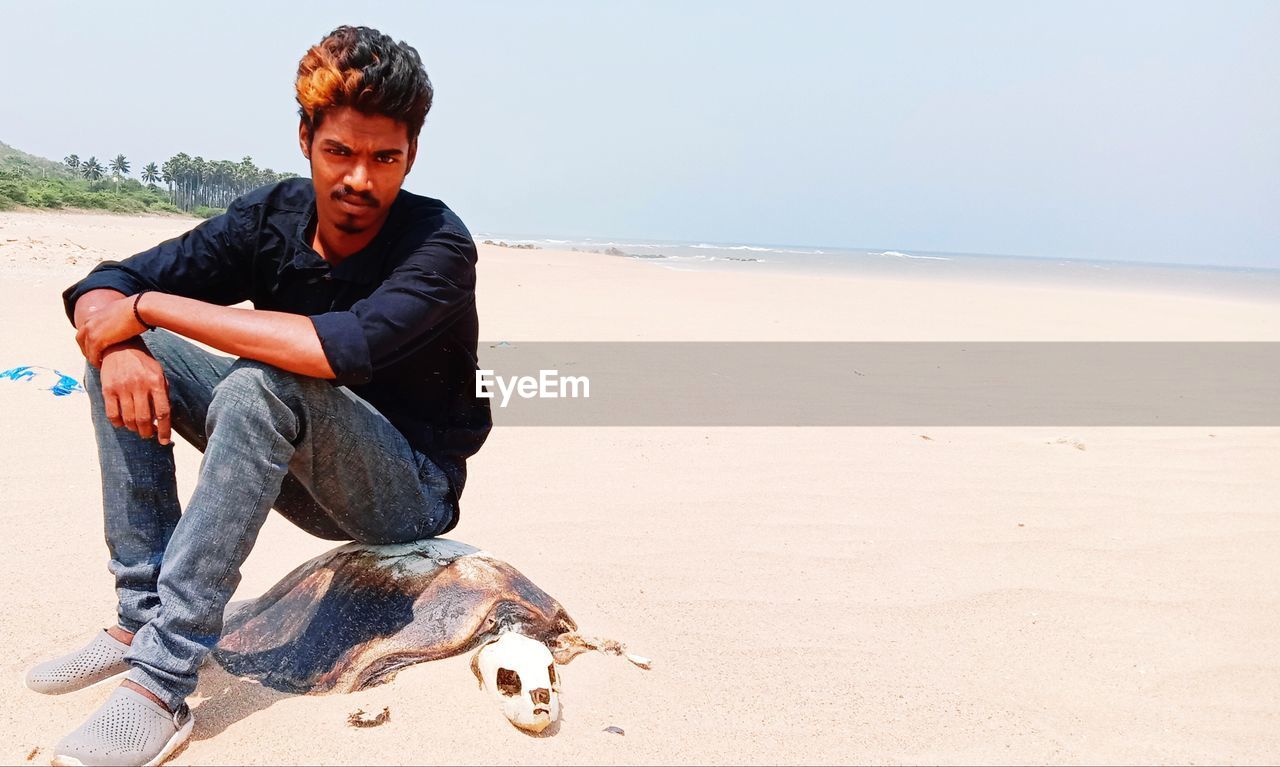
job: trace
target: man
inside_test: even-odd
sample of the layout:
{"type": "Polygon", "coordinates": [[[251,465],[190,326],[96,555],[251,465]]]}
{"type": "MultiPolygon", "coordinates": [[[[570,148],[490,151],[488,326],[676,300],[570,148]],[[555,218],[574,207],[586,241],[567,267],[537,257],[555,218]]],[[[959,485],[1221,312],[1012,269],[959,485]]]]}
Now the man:
{"type": "Polygon", "coordinates": [[[63,295],[88,364],[86,380],[101,466],[106,536],[119,599],[118,626],[103,630],[82,650],[31,669],[26,684],[42,693],[63,694],[127,671],[126,679],[101,708],[57,746],[54,764],[159,764],[186,741],[194,720],[183,700],[196,688],[197,670],[221,634],[223,611],[240,578],[240,570],[271,507],[306,531],[322,538],[380,544],[438,536],[456,525],[467,457],[479,450],[491,427],[488,400],[473,397],[476,363],[475,246],[464,224],[443,203],[400,190],[414,161],[433,90],[416,50],[373,29],[340,27],[305,54],[298,68],[299,141],[313,178],[288,180],[243,196],[223,214],[176,238],[118,263],[103,263],[63,295]],[[204,452],[196,488],[183,512],[177,502],[171,439],[173,430],[204,452]],[[213,355],[182,336],[234,356],[213,355]],[[248,299],[254,309],[231,307],[248,299]]]}

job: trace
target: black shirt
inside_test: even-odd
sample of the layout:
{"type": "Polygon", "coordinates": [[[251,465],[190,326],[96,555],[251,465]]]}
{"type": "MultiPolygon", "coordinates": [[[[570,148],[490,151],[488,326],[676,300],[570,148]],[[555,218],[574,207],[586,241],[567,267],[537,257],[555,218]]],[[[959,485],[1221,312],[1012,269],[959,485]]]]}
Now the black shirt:
{"type": "Polygon", "coordinates": [[[106,261],[62,294],[69,319],[77,300],[91,289],[110,288],[129,296],[149,289],[227,306],[249,299],[256,308],[310,316],[338,386],[342,384],[378,409],[410,442],[445,471],[456,494],[460,495],[466,478],[465,459],[480,449],[492,426],[489,400],[473,396],[477,363],[478,322],[475,304],[476,246],[461,220],[443,202],[400,190],[381,231],[367,247],[332,267],[311,248],[306,234],[316,215],[314,187],[310,179],[294,178],[251,192],[233,202],[226,213],[204,222],[187,233],[119,262],[106,261]]]}

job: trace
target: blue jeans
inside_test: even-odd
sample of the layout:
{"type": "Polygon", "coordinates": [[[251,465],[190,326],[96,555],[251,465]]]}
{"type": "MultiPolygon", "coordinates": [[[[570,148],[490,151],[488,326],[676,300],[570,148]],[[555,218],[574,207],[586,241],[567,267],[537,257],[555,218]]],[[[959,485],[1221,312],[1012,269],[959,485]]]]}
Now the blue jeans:
{"type": "Polygon", "coordinates": [[[272,506],[300,528],[321,538],[379,544],[406,542],[435,536],[451,525],[458,508],[444,472],[411,445],[385,417],[349,390],[254,361],[213,355],[167,331],[150,331],[141,338],[162,367],[169,386],[173,431],[204,452],[196,487],[184,511],[178,503],[173,448],[111,425],[105,415],[99,371],[88,366],[85,378],[101,465],[106,538],[119,601],[118,624],[136,635],[126,658],[133,666],[127,678],[148,689],[174,710],[195,689],[198,667],[221,636],[224,609],[240,580],[240,571],[272,506]]]}

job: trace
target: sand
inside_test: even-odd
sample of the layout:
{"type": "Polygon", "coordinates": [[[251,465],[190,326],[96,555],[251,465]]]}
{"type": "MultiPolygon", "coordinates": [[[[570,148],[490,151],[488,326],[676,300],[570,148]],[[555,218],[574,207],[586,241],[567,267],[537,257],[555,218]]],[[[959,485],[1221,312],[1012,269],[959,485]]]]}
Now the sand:
{"type": "MultiPolygon", "coordinates": [[[[1265,763],[1280,760],[1280,428],[577,428],[499,428],[471,465],[457,538],[496,552],[558,598],[587,632],[619,639],[655,661],[649,673],[600,655],[583,657],[563,669],[565,721],[554,737],[532,738],[512,729],[476,686],[463,657],[408,668],[388,685],[350,695],[303,697],[280,694],[208,669],[197,692],[195,738],[175,764],[634,763],[1151,763],[1265,763]],[[393,718],[378,729],[350,729],[347,714],[388,706],[393,718]]],[[[1280,340],[1280,304],[1114,289],[671,271],[649,263],[592,254],[482,247],[479,298],[483,338],[493,340],[1280,340]]],[[[16,690],[28,665],[73,648],[114,617],[102,535],[99,481],[85,395],[55,397],[31,384],[1,380],[0,499],[7,540],[0,668],[15,687],[0,699],[0,762],[47,763],[52,746],[108,696],[105,686],[55,698],[16,690]]],[[[35,364],[78,374],[82,367],[57,294],[99,259],[125,256],[190,227],[190,219],[0,212],[0,289],[4,297],[0,369],[35,364]]],[[[256,596],[300,562],[329,548],[273,514],[246,566],[237,598],[256,596]]],[[[179,445],[180,484],[187,494],[200,456],[179,445]]]]}

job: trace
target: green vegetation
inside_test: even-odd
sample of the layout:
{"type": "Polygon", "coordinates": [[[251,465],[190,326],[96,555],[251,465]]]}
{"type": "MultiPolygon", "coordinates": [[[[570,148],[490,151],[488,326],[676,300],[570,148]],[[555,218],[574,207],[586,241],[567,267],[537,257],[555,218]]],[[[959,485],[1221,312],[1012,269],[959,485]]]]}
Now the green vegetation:
{"type": "Polygon", "coordinates": [[[235,198],[257,187],[287,178],[293,175],[258,168],[249,156],[239,161],[210,161],[180,153],[159,166],[154,162],[147,163],[139,173],[141,180],[130,178],[132,163],[122,154],[104,164],[94,156],[83,160],[76,154],[69,155],[60,163],[25,153],[0,142],[0,209],[22,206],[37,208],[78,208],[130,213],[153,212],[183,212],[206,218],[219,214],[235,198]]]}
{"type": "Polygon", "coordinates": [[[25,170],[28,175],[47,177],[72,178],[74,174],[62,163],[28,154],[0,142],[0,170],[25,170]]]}
{"type": "Polygon", "coordinates": [[[224,208],[234,199],[251,190],[264,185],[292,177],[292,173],[277,173],[270,169],[259,169],[250,157],[244,157],[239,163],[228,161],[207,161],[198,156],[193,158],[185,153],[180,153],[161,165],[161,178],[169,186],[171,202],[185,211],[194,212],[201,208],[224,208]]]}

